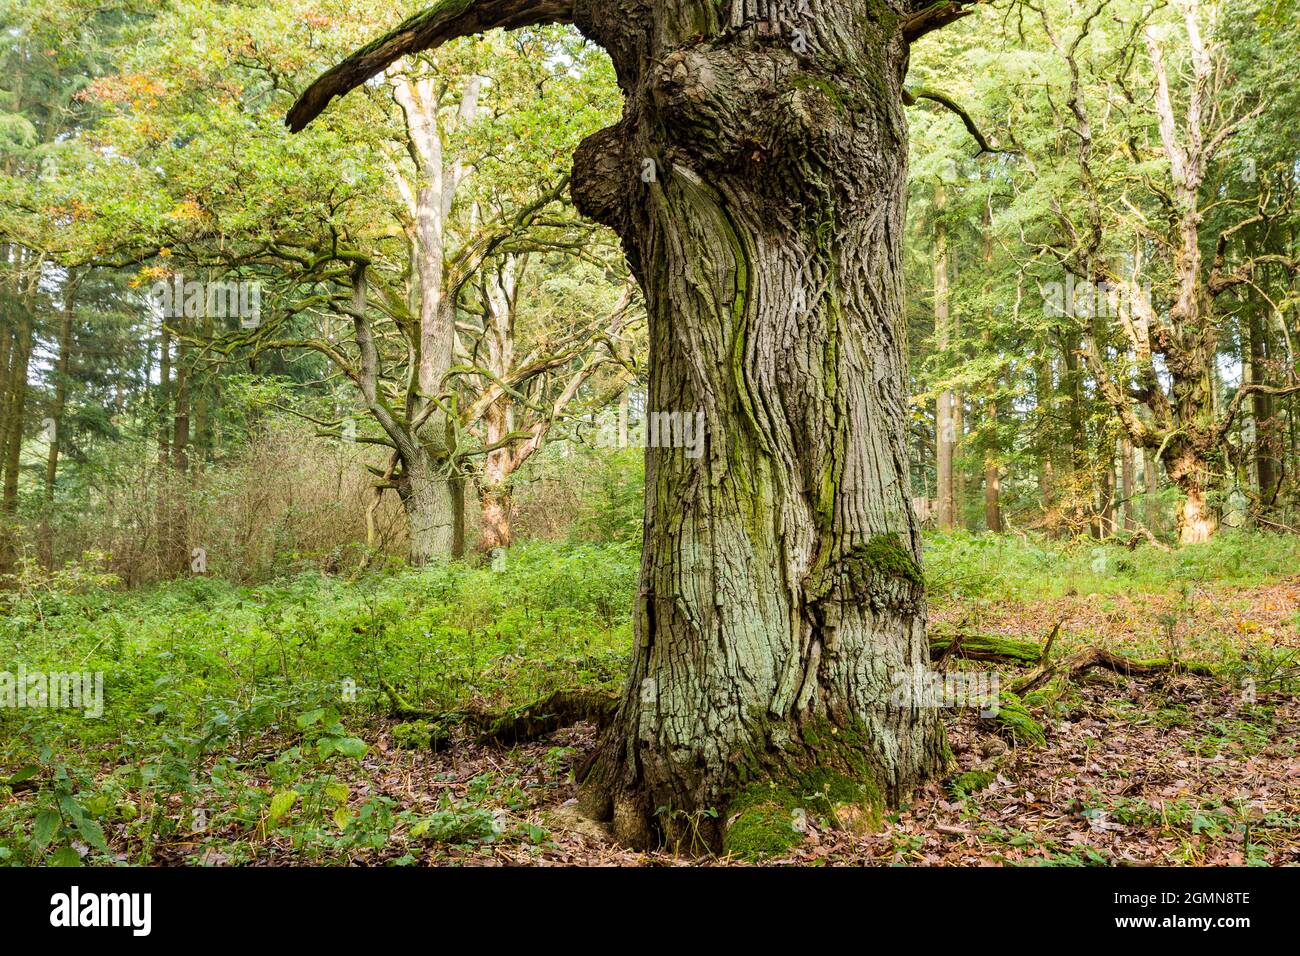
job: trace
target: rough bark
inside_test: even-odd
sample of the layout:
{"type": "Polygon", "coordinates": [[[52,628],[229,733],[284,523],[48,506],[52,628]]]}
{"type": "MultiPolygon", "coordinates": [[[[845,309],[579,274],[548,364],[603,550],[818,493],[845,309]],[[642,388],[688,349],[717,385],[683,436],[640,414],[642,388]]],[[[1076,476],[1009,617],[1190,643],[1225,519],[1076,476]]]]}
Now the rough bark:
{"type": "Polygon", "coordinates": [[[1176,514],[1179,544],[1193,544],[1208,541],[1218,528],[1218,513],[1209,503],[1208,496],[1211,479],[1210,466],[1204,455],[1189,442],[1174,442],[1175,450],[1165,454],[1166,469],[1170,478],[1174,481],[1182,495],[1176,514]]]}
{"type": "Polygon", "coordinates": [[[417,566],[453,556],[456,549],[456,484],[445,476],[445,463],[422,447],[404,461],[404,470],[398,481],[398,492],[408,523],[410,562],[417,566]]]}
{"type": "Polygon", "coordinates": [[[864,801],[897,800],[942,764],[942,729],[934,710],[892,703],[898,679],[928,664],[918,532],[908,506],[901,250],[906,144],[902,89],[910,38],[958,15],[960,4],[915,5],[891,0],[817,0],[790,4],[734,0],[577,0],[572,4],[455,2],[443,3],[333,72],[302,97],[289,122],[298,127],[386,55],[482,28],[489,7],[503,26],[554,7],[552,21],[569,19],[610,52],[626,100],[623,121],[586,139],[575,156],[572,193],[581,212],[617,230],[648,302],[651,341],[650,410],[704,414],[706,441],[698,459],[681,448],[648,449],[645,546],[631,671],[618,708],[583,782],[584,803],[633,846],[679,836],[683,825],[710,847],[721,845],[726,806],[750,784],[850,779],[864,801]],[[434,41],[410,39],[423,29],[434,41]]]}
{"type": "MultiPolygon", "coordinates": [[[[621,705],[583,787],[585,805],[633,846],[677,838],[682,817],[723,806],[750,783],[819,767],[869,779],[875,791],[895,800],[937,767],[942,734],[934,713],[890,705],[892,679],[927,662],[918,536],[908,507],[900,264],[906,127],[900,96],[908,48],[887,5],[815,1],[799,21],[759,20],[752,4],[605,4],[580,26],[600,37],[633,39],[637,55],[613,54],[628,99],[623,123],[584,142],[574,172],[574,197],[582,211],[618,229],[646,295],[651,321],[650,410],[705,413],[707,448],[697,461],[675,448],[647,452],[647,522],[633,664],[621,705]],[[808,44],[804,56],[791,49],[797,28],[808,44]]],[[[716,846],[724,817],[704,817],[695,836],[716,846]]]]}

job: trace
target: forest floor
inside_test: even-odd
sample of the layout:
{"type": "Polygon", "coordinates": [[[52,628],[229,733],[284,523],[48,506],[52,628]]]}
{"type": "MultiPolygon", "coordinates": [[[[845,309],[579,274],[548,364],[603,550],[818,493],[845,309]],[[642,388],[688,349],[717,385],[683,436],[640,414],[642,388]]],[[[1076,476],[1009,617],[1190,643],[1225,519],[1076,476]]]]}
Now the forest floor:
{"type": "MultiPolygon", "coordinates": [[[[1060,653],[1092,645],[1142,658],[1164,644],[1173,625],[1190,636],[1181,652],[1190,660],[1227,637],[1246,661],[1280,661],[1287,674],[1260,673],[1261,684],[1280,677],[1279,689],[1247,695],[1240,686],[1218,679],[1176,673],[1138,679],[1098,670],[1075,682],[1042,713],[1046,745],[1011,744],[972,712],[948,712],[947,731],[957,762],[946,777],[922,790],[876,834],[860,836],[810,823],[804,840],[790,854],[767,862],[797,865],[1300,865],[1300,673],[1300,642],[1294,624],[1300,593],[1300,577],[1271,585],[1203,587],[1188,595],[1092,595],[986,604],[980,610],[981,630],[1019,639],[1041,640],[1061,621],[1060,653]],[[954,793],[952,779],[975,768],[992,768],[993,781],[978,793],[954,793]]],[[[585,724],[560,730],[544,740],[505,750],[461,737],[437,753],[393,747],[390,721],[377,721],[366,728],[378,744],[347,779],[356,796],[379,792],[417,813],[473,801],[483,805],[485,778],[494,781],[486,800],[499,820],[515,818],[549,834],[541,844],[507,841],[428,847],[419,857],[420,864],[535,865],[736,865],[739,860],[689,860],[664,852],[643,854],[618,848],[603,828],[578,816],[571,767],[595,745],[595,728],[585,724]]],[[[936,626],[969,620],[965,607],[953,603],[932,614],[936,626]]],[[[293,847],[272,840],[257,861],[285,863],[293,847]]],[[[1003,667],[1004,681],[1016,671],[1003,667]]]]}
{"type": "MultiPolygon", "coordinates": [[[[580,723],[511,749],[483,744],[458,725],[434,748],[393,715],[387,684],[418,706],[435,710],[512,708],[564,687],[618,688],[623,677],[638,556],[631,546],[532,546],[513,551],[509,572],[453,567],[342,578],[303,572],[254,588],[194,578],[136,592],[65,578],[27,591],[0,616],[0,658],[26,667],[103,669],[107,675],[102,718],[55,710],[0,710],[0,862],[113,865],[730,865],[745,862],[627,851],[577,813],[572,769],[594,745],[595,727],[580,723]]],[[[943,711],[955,764],[866,836],[837,830],[810,814],[793,849],[769,862],[799,865],[1300,865],[1300,551],[1291,539],[1237,537],[1181,555],[960,536],[927,541],[931,633],[994,635],[1045,646],[1054,630],[1052,661],[1095,646],[1129,658],[1165,658],[1196,665],[1140,678],[1102,669],[1052,680],[1023,698],[1045,740],[1028,744],[972,710],[943,711]]],[[[996,671],[1005,689],[1029,667],[963,660],[960,649],[944,666],[996,671]]]]}

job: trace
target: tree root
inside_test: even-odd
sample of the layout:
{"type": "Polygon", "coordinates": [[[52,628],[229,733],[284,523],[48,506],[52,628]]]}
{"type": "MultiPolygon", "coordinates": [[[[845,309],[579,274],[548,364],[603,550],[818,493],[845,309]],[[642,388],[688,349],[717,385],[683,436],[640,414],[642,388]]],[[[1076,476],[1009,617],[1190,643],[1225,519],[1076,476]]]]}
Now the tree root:
{"type": "Polygon", "coordinates": [[[436,711],[413,707],[388,681],[381,681],[381,687],[390,700],[390,715],[407,720],[420,720],[443,726],[466,725],[475,729],[477,742],[498,746],[511,746],[538,739],[566,726],[585,721],[604,727],[612,717],[617,705],[617,696],[609,691],[587,688],[562,689],[534,702],[504,711],[465,710],[451,711],[436,711]]]}
{"type": "Polygon", "coordinates": [[[594,689],[579,688],[558,690],[546,698],[504,713],[491,720],[481,722],[480,742],[507,746],[540,738],[561,728],[580,722],[592,722],[602,729],[614,715],[618,701],[615,693],[594,689]]]}
{"type": "Polygon", "coordinates": [[[1128,550],[1134,550],[1144,541],[1162,551],[1169,553],[1173,550],[1170,546],[1162,542],[1144,525],[1139,525],[1133,531],[1132,535],[1127,544],[1128,550]]]}

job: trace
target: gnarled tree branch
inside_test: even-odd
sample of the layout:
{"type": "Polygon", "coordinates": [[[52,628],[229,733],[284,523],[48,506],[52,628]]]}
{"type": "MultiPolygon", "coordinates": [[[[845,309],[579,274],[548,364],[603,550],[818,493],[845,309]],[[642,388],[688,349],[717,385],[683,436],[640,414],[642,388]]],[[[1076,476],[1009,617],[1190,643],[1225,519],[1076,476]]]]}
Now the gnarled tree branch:
{"type": "Polygon", "coordinates": [[[981,0],[937,0],[937,2],[918,2],[914,10],[904,18],[902,25],[903,35],[909,43],[927,34],[971,13],[973,6],[981,0]]]}
{"type": "Polygon", "coordinates": [[[349,92],[403,56],[433,47],[457,38],[481,33],[494,28],[510,29],[541,24],[572,23],[574,0],[441,0],[432,7],[409,18],[391,32],[363,47],[321,75],[299,98],[286,117],[286,124],[293,133],[300,131],[325,109],[331,99],[349,92]]]}

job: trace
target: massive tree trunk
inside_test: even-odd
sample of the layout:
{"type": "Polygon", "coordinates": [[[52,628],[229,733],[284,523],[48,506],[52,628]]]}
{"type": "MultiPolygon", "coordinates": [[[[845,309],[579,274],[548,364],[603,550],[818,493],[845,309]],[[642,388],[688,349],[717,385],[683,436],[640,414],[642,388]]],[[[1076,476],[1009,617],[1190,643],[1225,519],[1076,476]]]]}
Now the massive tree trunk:
{"type": "Polygon", "coordinates": [[[927,662],[918,534],[907,503],[901,249],[906,130],[900,92],[908,51],[896,16],[881,3],[813,1],[804,15],[758,22],[734,2],[718,11],[712,3],[607,4],[587,27],[598,36],[633,35],[644,47],[635,59],[613,52],[628,97],[624,122],[587,140],[578,152],[573,194],[581,210],[619,230],[645,293],[651,321],[650,411],[703,413],[708,440],[698,460],[677,447],[647,451],[646,532],[633,664],[620,707],[584,785],[585,804],[632,846],[689,833],[709,845],[721,844],[724,816],[710,817],[749,785],[775,779],[779,787],[819,772],[848,776],[878,798],[896,799],[939,766],[942,735],[936,713],[890,703],[897,679],[927,662]]]}
{"type": "Polygon", "coordinates": [[[936,711],[898,693],[900,682],[928,664],[919,535],[908,505],[902,251],[906,134],[901,95],[910,38],[959,15],[960,3],[916,4],[899,0],[535,0],[445,0],[329,71],[302,96],[287,119],[293,129],[399,55],[488,27],[569,20],[610,52],[626,101],[622,122],[585,140],[574,159],[573,196],[580,210],[618,231],[646,297],[651,323],[650,412],[703,413],[704,448],[661,447],[647,451],[646,529],[633,661],[621,703],[583,780],[584,803],[633,845],[685,836],[713,847],[723,844],[724,812],[744,790],[874,808],[899,798],[942,765],[942,729],[936,711]]]}

